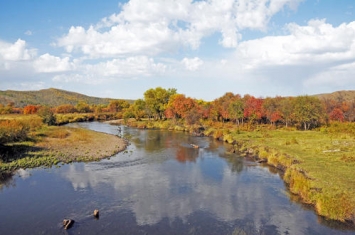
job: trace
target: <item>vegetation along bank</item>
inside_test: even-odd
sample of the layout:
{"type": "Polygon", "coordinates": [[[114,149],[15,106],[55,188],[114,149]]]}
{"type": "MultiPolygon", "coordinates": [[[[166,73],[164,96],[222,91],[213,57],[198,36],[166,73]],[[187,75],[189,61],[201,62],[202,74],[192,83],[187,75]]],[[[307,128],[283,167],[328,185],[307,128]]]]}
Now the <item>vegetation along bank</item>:
{"type": "MultiPolygon", "coordinates": [[[[159,87],[145,91],[144,98],[130,102],[122,100],[110,100],[107,105],[99,104],[89,104],[84,101],[78,103],[48,107],[43,105],[33,104],[22,107],[4,106],[0,109],[3,113],[11,110],[28,115],[38,114],[44,123],[51,125],[57,125],[69,122],[94,120],[119,119],[131,126],[141,128],[157,128],[181,131],[185,131],[195,135],[206,135],[230,143],[230,151],[253,157],[262,162],[266,162],[284,171],[283,179],[289,186],[291,192],[299,195],[305,203],[313,205],[318,214],[331,219],[355,223],[355,114],[355,99],[346,92],[338,92],[336,97],[326,96],[319,97],[313,96],[259,98],[249,95],[242,96],[238,94],[228,93],[212,101],[197,100],[177,93],[176,89],[166,89],[159,87]]],[[[45,129],[46,134],[42,134],[38,131],[30,134],[30,138],[50,138],[51,129],[60,127],[46,126],[38,129],[45,129]]],[[[13,138],[14,143],[2,143],[3,147],[13,148],[21,138],[21,130],[19,130],[19,137],[13,138]]],[[[70,130],[66,130],[61,136],[74,136],[70,130]]],[[[10,159],[3,159],[2,165],[14,162],[10,159]]],[[[48,149],[55,147],[48,144],[48,149]]]]}

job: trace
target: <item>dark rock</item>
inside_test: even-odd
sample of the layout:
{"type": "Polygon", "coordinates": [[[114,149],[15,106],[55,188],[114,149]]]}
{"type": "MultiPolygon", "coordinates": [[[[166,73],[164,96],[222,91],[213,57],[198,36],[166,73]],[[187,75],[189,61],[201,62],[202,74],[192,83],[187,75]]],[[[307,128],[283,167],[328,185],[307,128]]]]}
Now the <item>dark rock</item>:
{"type": "Polygon", "coordinates": [[[70,219],[64,219],[63,222],[64,229],[68,229],[72,227],[75,221],[70,219]]]}

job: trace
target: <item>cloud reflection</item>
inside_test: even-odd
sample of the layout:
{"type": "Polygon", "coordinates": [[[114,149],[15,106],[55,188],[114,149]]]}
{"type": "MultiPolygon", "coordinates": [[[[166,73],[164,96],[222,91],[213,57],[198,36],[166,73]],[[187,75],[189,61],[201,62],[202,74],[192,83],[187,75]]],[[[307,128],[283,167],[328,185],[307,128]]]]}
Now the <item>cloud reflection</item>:
{"type": "MultiPolygon", "coordinates": [[[[116,202],[115,198],[118,194],[122,198],[128,198],[130,203],[124,206],[135,214],[137,224],[141,226],[146,225],[154,225],[167,218],[170,222],[179,219],[186,224],[194,213],[202,212],[212,215],[217,221],[232,222],[239,220],[252,219],[257,232],[264,226],[275,225],[279,233],[303,234],[309,226],[305,217],[312,213],[303,210],[296,204],[291,204],[286,194],[282,191],[284,186],[278,175],[270,174],[267,169],[258,167],[253,163],[248,163],[241,161],[227,161],[223,158],[218,157],[222,146],[214,146],[204,138],[206,149],[182,149],[188,147],[188,143],[182,144],[185,137],[174,136],[178,140],[165,140],[162,136],[154,138],[160,132],[147,132],[143,142],[151,139],[158,140],[160,149],[147,142],[150,151],[145,151],[144,145],[130,146],[128,150],[134,151],[131,155],[121,153],[110,160],[86,164],[74,164],[69,166],[67,171],[63,172],[63,176],[71,182],[74,190],[89,188],[96,192],[100,192],[101,187],[109,187],[114,189],[116,194],[112,196],[112,203],[116,202]],[[190,150],[196,150],[196,155],[189,159],[187,155],[194,152],[190,150]],[[166,150],[163,143],[167,143],[170,147],[166,150]],[[246,164],[239,167],[238,164],[246,164]]],[[[142,139],[142,134],[138,137],[142,139]]]]}

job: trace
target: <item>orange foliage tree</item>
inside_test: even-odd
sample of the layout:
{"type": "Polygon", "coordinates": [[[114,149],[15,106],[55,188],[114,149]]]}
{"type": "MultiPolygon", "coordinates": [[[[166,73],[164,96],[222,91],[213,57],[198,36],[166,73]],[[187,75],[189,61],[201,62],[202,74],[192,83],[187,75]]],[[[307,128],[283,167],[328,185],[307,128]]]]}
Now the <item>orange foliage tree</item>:
{"type": "Polygon", "coordinates": [[[23,113],[26,114],[33,114],[37,113],[38,109],[38,106],[32,105],[28,105],[23,108],[23,113]]]}

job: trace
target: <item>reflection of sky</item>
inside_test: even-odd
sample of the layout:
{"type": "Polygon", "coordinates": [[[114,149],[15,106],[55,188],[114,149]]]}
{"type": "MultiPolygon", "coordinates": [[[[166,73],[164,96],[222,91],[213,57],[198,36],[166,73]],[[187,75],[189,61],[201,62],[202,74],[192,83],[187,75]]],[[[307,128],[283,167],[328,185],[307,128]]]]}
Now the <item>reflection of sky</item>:
{"type": "Polygon", "coordinates": [[[100,162],[80,165],[76,164],[71,165],[62,175],[71,182],[74,190],[89,188],[95,191],[102,190],[102,187],[112,187],[116,193],[112,197],[120,196],[130,202],[125,206],[134,213],[138,225],[154,225],[167,218],[170,222],[180,218],[185,224],[194,213],[203,212],[213,215],[217,220],[230,223],[236,220],[253,219],[256,229],[264,225],[275,225],[282,234],[288,231],[292,234],[304,234],[309,225],[309,221],[304,217],[311,213],[302,210],[299,206],[291,203],[283,191],[284,187],[282,182],[277,175],[270,174],[266,168],[261,168],[248,163],[239,174],[232,171],[225,159],[219,157],[221,149],[208,144],[207,139],[195,139],[206,148],[196,150],[196,156],[195,161],[177,162],[174,155],[181,146],[188,148],[189,144],[180,142],[192,140],[182,135],[175,135],[166,133],[162,136],[156,136],[158,132],[144,132],[137,130],[133,130],[137,135],[128,149],[129,153],[120,153],[114,158],[100,162]],[[158,141],[155,146],[151,140],[158,141]],[[154,133],[150,135],[146,133],[154,133]]]}

